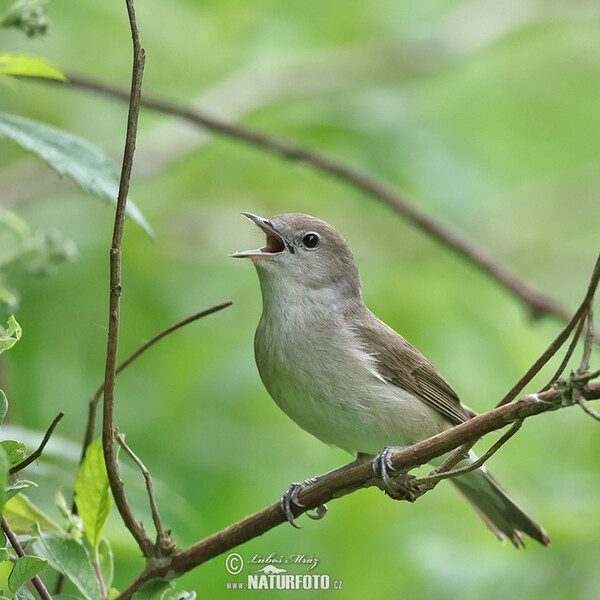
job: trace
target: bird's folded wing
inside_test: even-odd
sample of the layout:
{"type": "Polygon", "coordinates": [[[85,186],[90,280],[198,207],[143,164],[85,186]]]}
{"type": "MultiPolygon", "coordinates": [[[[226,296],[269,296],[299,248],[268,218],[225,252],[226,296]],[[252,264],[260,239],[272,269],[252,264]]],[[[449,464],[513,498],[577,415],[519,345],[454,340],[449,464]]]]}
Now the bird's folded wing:
{"type": "Polygon", "coordinates": [[[364,348],[375,360],[375,367],[382,378],[412,394],[439,412],[453,424],[463,423],[476,414],[461,403],[460,399],[445,379],[417,349],[396,332],[371,314],[366,323],[353,323],[353,328],[356,332],[364,348]]]}

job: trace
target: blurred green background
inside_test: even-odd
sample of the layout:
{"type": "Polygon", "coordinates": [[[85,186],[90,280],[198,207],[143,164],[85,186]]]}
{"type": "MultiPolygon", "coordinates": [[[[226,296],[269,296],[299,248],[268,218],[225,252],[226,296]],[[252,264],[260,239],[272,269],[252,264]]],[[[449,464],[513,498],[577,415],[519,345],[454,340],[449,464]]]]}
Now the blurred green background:
{"type": "MultiPolygon", "coordinates": [[[[430,0],[316,1],[149,0],[137,3],[138,21],[147,56],[143,90],[326,152],[390,182],[423,209],[489,252],[525,280],[574,309],[582,297],[600,244],[600,5],[585,0],[430,0]]],[[[466,403],[480,412],[491,408],[542,352],[561,327],[551,318],[532,323],[522,305],[486,277],[413,228],[382,204],[309,168],[283,162],[234,141],[216,138],[173,118],[142,111],[131,195],[157,232],[153,242],[131,221],[125,227],[120,358],[162,329],[192,313],[229,299],[235,305],[166,338],[118,378],[116,422],[154,475],[162,517],[180,546],[194,542],[275,501],[289,484],[346,463],[350,457],[311,438],[283,415],[264,391],[254,365],[252,339],[261,309],[257,277],[249,263],[227,259],[228,252],[257,247],[263,236],[238,213],[248,211],[267,216],[284,212],[306,212],[327,220],[347,238],[362,274],[366,304],[379,316],[421,349],[449,380],[466,403]]],[[[316,571],[342,581],[347,598],[554,599],[597,598],[600,581],[597,563],[600,552],[600,428],[580,410],[574,408],[528,420],[520,433],[489,462],[490,471],[549,532],[553,545],[546,550],[531,542],[525,552],[501,546],[462,499],[446,484],[412,505],[395,503],[373,488],[333,502],[323,522],[301,519],[304,529],[281,526],[236,550],[247,560],[254,554],[304,554],[321,560],[316,571]]],[[[78,256],[39,278],[18,266],[3,272],[4,281],[21,299],[16,315],[24,331],[23,340],[1,359],[0,379],[10,401],[9,424],[34,441],[60,409],[67,413],[34,477],[43,484],[29,496],[58,518],[52,499],[58,486],[68,497],[90,397],[103,378],[108,306],[108,255],[114,212],[12,144],[0,141],[0,203],[27,221],[35,232],[55,231],[75,244],[78,256]]],[[[50,34],[32,41],[15,31],[2,31],[0,50],[44,56],[58,66],[111,84],[130,85],[131,45],[124,1],[49,2],[50,34]]],[[[0,88],[0,110],[43,121],[91,140],[120,161],[127,106],[77,89],[21,81],[0,88]]],[[[227,574],[222,555],[182,578],[177,585],[210,598],[230,598],[225,583],[244,579],[227,574]]],[[[117,560],[116,585],[123,589],[144,566],[136,548],[114,513],[107,528],[117,560]]],[[[140,473],[124,466],[124,476],[137,514],[150,524],[140,473]]],[[[560,356],[529,389],[543,384],[560,356]]],[[[289,597],[290,592],[271,592],[271,597],[289,597]]]]}

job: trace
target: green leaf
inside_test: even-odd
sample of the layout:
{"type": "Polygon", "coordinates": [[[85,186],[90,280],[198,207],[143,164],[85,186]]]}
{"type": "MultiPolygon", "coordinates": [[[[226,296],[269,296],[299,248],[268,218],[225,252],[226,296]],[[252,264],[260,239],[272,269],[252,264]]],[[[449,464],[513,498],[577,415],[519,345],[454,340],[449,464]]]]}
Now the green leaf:
{"type": "Polygon", "coordinates": [[[145,583],[132,595],[132,600],[160,600],[160,599],[165,591],[174,587],[174,583],[166,579],[156,578],[145,583]]]}
{"type": "Polygon", "coordinates": [[[0,426],[2,423],[7,413],[8,409],[8,402],[5,394],[1,389],[0,391],[0,426]]]}
{"type": "Polygon", "coordinates": [[[65,81],[67,80],[66,76],[59,70],[43,59],[21,54],[0,53],[0,75],[6,75],[28,77],[37,77],[65,81]]]}
{"type": "Polygon", "coordinates": [[[24,443],[13,440],[5,440],[0,442],[0,445],[5,451],[9,461],[9,466],[11,467],[16,465],[24,460],[26,456],[26,447],[24,443]]]}
{"type": "MultiPolygon", "coordinates": [[[[0,138],[10,139],[26,149],[35,153],[60,175],[69,175],[85,190],[94,194],[106,202],[116,205],[118,193],[118,183],[119,171],[118,166],[103,153],[100,149],[79,137],[45,124],[14,115],[0,113],[0,138]]],[[[150,226],[133,202],[127,201],[126,214],[136,222],[153,238],[153,233],[150,226]]]]}
{"type": "Polygon", "coordinates": [[[11,595],[9,589],[8,579],[14,565],[9,561],[4,562],[0,563],[0,595],[11,595]]]}
{"type": "Polygon", "coordinates": [[[99,582],[95,572],[89,561],[88,555],[82,544],[71,538],[67,539],[56,534],[44,532],[35,524],[34,530],[40,541],[38,552],[46,557],[54,568],[65,575],[78,589],[86,600],[102,600],[102,596],[99,582]]]}
{"type": "Polygon", "coordinates": [[[8,482],[8,477],[9,463],[8,458],[4,449],[0,447],[0,513],[4,514],[4,507],[6,500],[6,489],[8,482]]]}
{"type": "Polygon", "coordinates": [[[42,529],[54,532],[58,534],[63,534],[62,529],[40,510],[23,494],[18,494],[7,501],[4,510],[4,515],[9,522],[13,530],[17,533],[30,533],[33,524],[38,524],[42,529]]]}
{"type": "Polygon", "coordinates": [[[7,539],[3,531],[0,528],[0,547],[4,548],[7,544],[7,539]]]}
{"type": "Polygon", "coordinates": [[[5,548],[0,548],[0,563],[5,561],[8,560],[10,555],[9,554],[8,550],[5,548]]]}
{"type": "Polygon", "coordinates": [[[27,581],[31,579],[47,567],[48,561],[42,559],[34,556],[25,556],[20,558],[16,561],[10,574],[8,580],[10,590],[14,593],[27,581]]]}
{"type": "Polygon", "coordinates": [[[17,297],[13,294],[7,289],[3,287],[0,287],[0,301],[6,304],[10,307],[15,307],[18,302],[17,297]]]}
{"type": "Polygon", "coordinates": [[[16,591],[16,596],[18,600],[36,600],[32,593],[24,586],[22,586],[16,591]]]}
{"type": "Polygon", "coordinates": [[[6,496],[5,501],[7,502],[12,498],[25,489],[38,486],[35,482],[27,480],[18,480],[13,483],[8,487],[6,489],[6,496]]]}
{"type": "Polygon", "coordinates": [[[93,549],[97,548],[101,538],[104,525],[112,507],[113,503],[102,447],[102,440],[98,437],[87,449],[84,461],[78,469],[74,484],[76,494],[75,499],[79,513],[82,519],[86,535],[93,549]]]}
{"type": "Polygon", "coordinates": [[[107,600],[114,600],[120,595],[120,591],[118,589],[114,588],[110,588],[107,595],[107,600]]]}
{"type": "Polygon", "coordinates": [[[8,320],[7,328],[0,327],[0,354],[9,349],[21,338],[22,330],[15,318],[12,314],[8,320]]]}

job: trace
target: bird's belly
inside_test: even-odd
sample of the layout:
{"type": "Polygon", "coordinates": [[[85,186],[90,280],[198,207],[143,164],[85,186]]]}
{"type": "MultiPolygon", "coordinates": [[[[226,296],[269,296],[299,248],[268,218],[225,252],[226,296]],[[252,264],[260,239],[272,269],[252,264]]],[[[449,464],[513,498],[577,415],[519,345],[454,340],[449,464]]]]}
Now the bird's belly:
{"type": "Polygon", "coordinates": [[[257,363],[262,380],[270,395],[281,409],[301,427],[322,441],[354,453],[377,454],[384,446],[405,446],[446,429],[436,412],[407,392],[378,378],[368,356],[356,352],[333,356],[317,352],[314,347],[305,352],[297,346],[273,349],[258,344],[256,350],[257,363]]]}

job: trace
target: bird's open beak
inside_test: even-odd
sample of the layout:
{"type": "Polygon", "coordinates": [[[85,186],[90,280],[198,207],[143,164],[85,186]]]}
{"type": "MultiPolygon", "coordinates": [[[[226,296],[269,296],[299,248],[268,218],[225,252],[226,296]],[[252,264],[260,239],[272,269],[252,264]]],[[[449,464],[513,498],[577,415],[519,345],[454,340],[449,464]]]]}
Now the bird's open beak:
{"type": "Polygon", "coordinates": [[[246,217],[260,227],[266,235],[266,242],[265,246],[255,250],[242,251],[229,254],[230,257],[239,258],[267,258],[270,256],[276,255],[284,251],[286,247],[283,239],[279,233],[274,229],[270,221],[261,217],[250,213],[242,212],[241,214],[246,217]]]}

